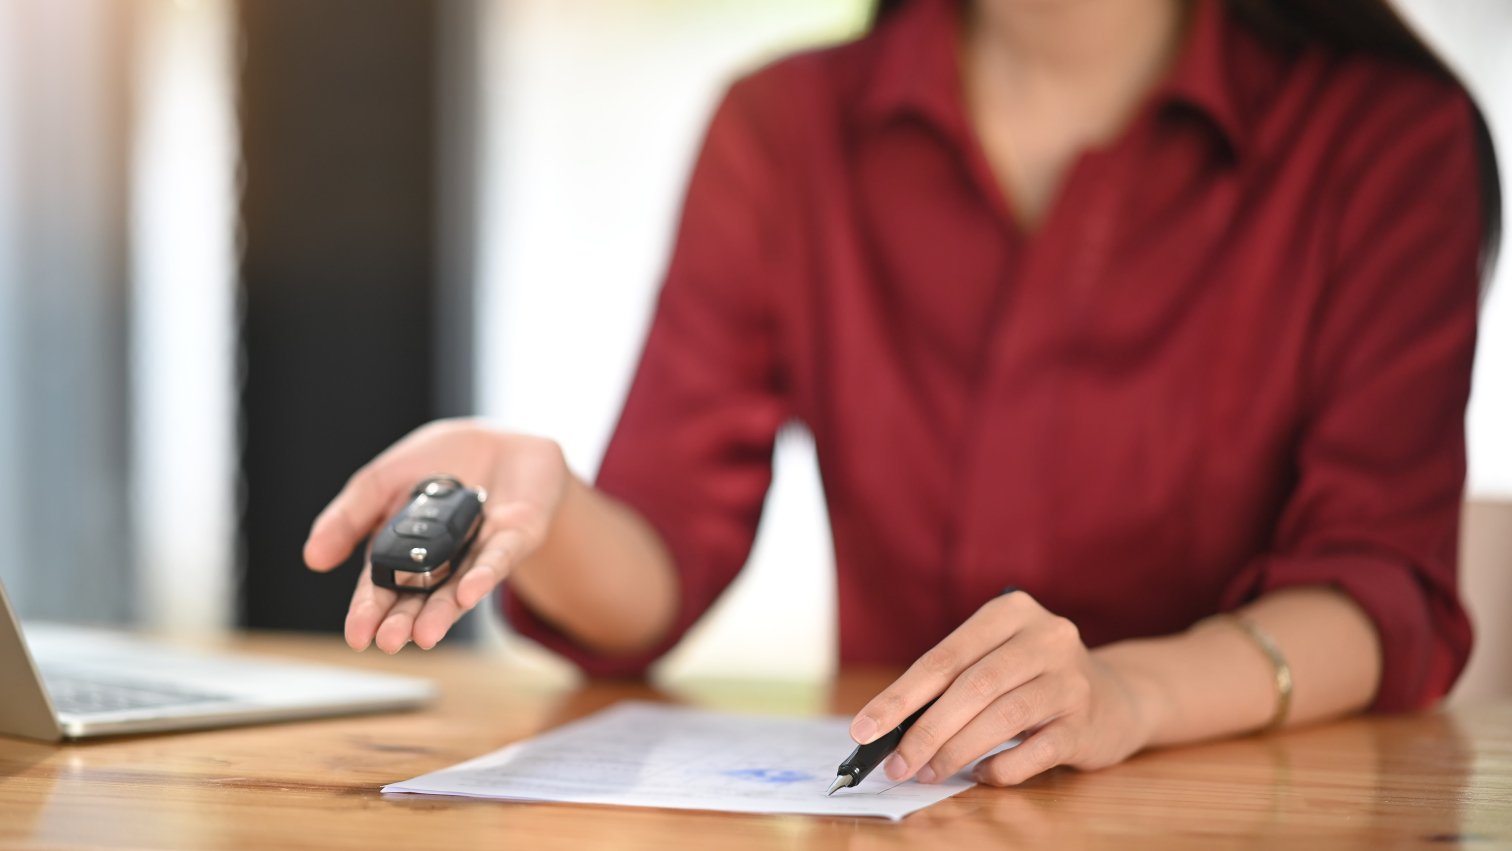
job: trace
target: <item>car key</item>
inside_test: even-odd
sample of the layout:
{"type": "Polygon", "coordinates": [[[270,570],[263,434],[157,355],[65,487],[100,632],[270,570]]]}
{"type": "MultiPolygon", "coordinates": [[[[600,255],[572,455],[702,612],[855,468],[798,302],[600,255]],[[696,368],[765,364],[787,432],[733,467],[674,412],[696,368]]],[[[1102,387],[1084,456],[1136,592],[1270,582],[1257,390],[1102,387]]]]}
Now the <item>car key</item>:
{"type": "Polygon", "coordinates": [[[486,490],[468,488],[451,476],[437,476],[421,480],[411,492],[412,500],[382,528],[373,539],[370,555],[372,581],[377,585],[398,591],[429,594],[446,582],[460,566],[478,533],[482,518],[482,507],[487,498],[486,490]]]}

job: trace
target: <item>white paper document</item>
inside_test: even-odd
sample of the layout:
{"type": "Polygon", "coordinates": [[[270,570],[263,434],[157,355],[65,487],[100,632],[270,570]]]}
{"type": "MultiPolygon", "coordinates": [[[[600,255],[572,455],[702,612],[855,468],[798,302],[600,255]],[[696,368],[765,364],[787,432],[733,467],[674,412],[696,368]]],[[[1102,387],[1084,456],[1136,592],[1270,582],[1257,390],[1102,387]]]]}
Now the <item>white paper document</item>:
{"type": "Polygon", "coordinates": [[[854,747],[845,718],[780,718],[729,714],[644,702],[625,701],[591,716],[458,765],[384,788],[385,792],[424,793],[509,799],[765,813],[870,816],[898,819],[975,785],[964,772],[935,785],[889,781],[879,768],[860,785],[825,797],[839,764],[854,747]]]}

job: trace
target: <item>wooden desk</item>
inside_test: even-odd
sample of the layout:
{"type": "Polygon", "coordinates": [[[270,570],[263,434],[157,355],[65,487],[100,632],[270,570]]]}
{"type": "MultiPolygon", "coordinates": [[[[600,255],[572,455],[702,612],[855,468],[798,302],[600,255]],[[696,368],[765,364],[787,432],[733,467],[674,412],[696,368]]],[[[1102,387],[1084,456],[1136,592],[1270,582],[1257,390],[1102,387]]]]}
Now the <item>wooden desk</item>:
{"type": "MultiPolygon", "coordinates": [[[[1363,719],[1282,735],[1148,754],[1102,773],[1053,772],[1014,790],[977,787],[895,824],[873,819],[738,815],[552,804],[384,797],[378,787],[469,758],[626,697],[662,698],[645,685],[595,683],[579,689],[547,686],[487,656],[453,650],[355,655],[333,640],[260,635],[237,642],[248,650],[432,676],[442,681],[446,696],[431,711],[53,746],[0,738],[0,848],[261,849],[310,848],[384,849],[640,848],[1057,848],[1479,848],[1512,847],[1512,703],[1404,718],[1363,719]]],[[[853,712],[886,681],[886,674],[849,673],[828,698],[836,711],[853,712]]]]}

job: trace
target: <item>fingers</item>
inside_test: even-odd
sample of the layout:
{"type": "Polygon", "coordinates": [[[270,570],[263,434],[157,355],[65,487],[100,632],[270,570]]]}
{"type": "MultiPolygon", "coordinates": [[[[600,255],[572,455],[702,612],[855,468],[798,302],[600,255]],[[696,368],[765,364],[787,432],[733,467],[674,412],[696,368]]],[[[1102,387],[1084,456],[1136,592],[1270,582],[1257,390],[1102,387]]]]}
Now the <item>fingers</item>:
{"type": "Polygon", "coordinates": [[[443,585],[430,595],[414,620],[412,637],[416,644],[424,649],[432,649],[460,617],[474,607],[508,576],[510,567],[533,550],[527,534],[518,529],[506,529],[491,536],[479,551],[465,563],[454,580],[443,585]]]}
{"type": "Polygon", "coordinates": [[[467,609],[457,604],[455,583],[448,583],[429,595],[397,592],[377,586],[370,581],[370,566],[364,569],[347,616],[345,631],[348,644],[356,650],[363,650],[376,639],[379,648],[391,654],[401,649],[411,640],[424,649],[432,649],[467,609]]]}
{"type": "Polygon", "coordinates": [[[488,595],[509,573],[511,567],[534,550],[538,543],[540,521],[525,515],[539,512],[530,505],[502,506],[490,526],[500,522],[523,523],[526,528],[506,528],[490,536],[479,551],[461,569],[458,576],[427,595],[400,593],[374,585],[371,581],[370,566],[364,569],[349,612],[346,629],[348,643],[359,651],[376,640],[379,648],[389,653],[395,653],[411,640],[424,649],[432,649],[460,617],[488,595]]]}
{"type": "Polygon", "coordinates": [[[420,594],[406,593],[400,595],[378,627],[374,642],[383,651],[390,654],[397,653],[412,639],[416,619],[428,601],[426,597],[420,594]]]}
{"type": "Polygon", "coordinates": [[[410,487],[420,478],[440,470],[456,475],[463,474],[466,460],[486,464],[490,456],[489,448],[492,437],[467,421],[442,419],[420,427],[390,447],[354,474],[339,493],[314,521],[304,549],[305,562],[314,570],[327,571],[343,563],[355,545],[398,509],[408,497],[410,487]]]}
{"type": "Polygon", "coordinates": [[[533,549],[527,533],[517,528],[505,528],[489,538],[458,580],[456,596],[459,604],[465,610],[473,607],[507,577],[510,568],[533,549]]]}
{"type": "Polygon", "coordinates": [[[469,560],[457,582],[457,603],[464,610],[471,609],[509,575],[514,568],[541,547],[545,540],[551,520],[551,512],[535,499],[521,498],[508,501],[492,498],[485,510],[485,527],[480,536],[483,540],[482,545],[469,560]]]}
{"type": "Polygon", "coordinates": [[[920,747],[899,750],[908,772],[915,772],[920,782],[929,783],[953,776],[973,760],[1008,740],[1057,716],[1069,706],[1065,679],[1041,676],[998,697],[945,742],[929,757],[914,754],[920,747]]]}
{"type": "Polygon", "coordinates": [[[1081,645],[1079,636],[1069,621],[1044,613],[1015,635],[1013,639],[961,673],[928,712],[908,731],[886,768],[889,777],[900,779],[929,766],[929,778],[948,776],[990,748],[1058,714],[1082,705],[1088,693],[1087,682],[1076,662],[1081,645]],[[983,746],[961,743],[960,736],[974,725],[988,724],[992,731],[978,730],[975,737],[988,742],[983,746]],[[938,756],[948,749],[947,757],[936,765],[938,756]]]}
{"type": "Polygon", "coordinates": [[[345,636],[349,646],[356,650],[364,650],[373,640],[379,626],[387,616],[398,596],[397,592],[377,586],[371,580],[369,565],[362,571],[350,606],[345,625],[345,636]]]}
{"type": "Polygon", "coordinates": [[[974,771],[975,778],[980,782],[996,786],[1010,786],[1019,784],[1049,769],[1070,761],[1072,753],[1071,738],[1068,732],[1069,724],[1056,720],[1036,732],[1019,745],[982,761],[974,771]]]}
{"type": "MultiPolygon", "coordinates": [[[[443,585],[430,595],[413,620],[410,637],[423,649],[432,649],[460,617],[475,606],[506,578],[512,565],[532,549],[521,530],[507,529],[492,536],[471,564],[464,566],[456,579],[443,585]]],[[[395,629],[401,628],[396,620],[395,629]]]]}
{"type": "Polygon", "coordinates": [[[1055,673],[1045,674],[1056,655],[1043,637],[1028,630],[960,674],[931,709],[912,726],[883,768],[889,777],[898,781],[919,772],[921,782],[931,782],[937,777],[948,777],[970,760],[1065,708],[1051,688],[1063,679],[1055,673]],[[979,738],[987,742],[976,750],[969,750],[979,738]],[[966,742],[960,737],[972,731],[966,742]],[[990,726],[991,732],[982,729],[983,725],[990,726]]]}
{"type": "Polygon", "coordinates": [[[457,593],[458,583],[448,582],[423,599],[423,604],[414,620],[410,636],[416,644],[423,649],[432,649],[445,635],[449,629],[470,607],[464,607],[458,604],[457,593]]]}
{"type": "MultiPolygon", "coordinates": [[[[1026,594],[1013,594],[990,601],[939,644],[919,659],[896,681],[863,708],[850,727],[851,736],[858,744],[866,744],[895,727],[916,709],[947,690],[961,675],[993,650],[1013,638],[1023,623],[1042,609],[1026,594]]],[[[940,703],[949,703],[943,698],[912,729],[917,730],[926,720],[937,725],[949,709],[942,710],[940,703]]],[[[963,710],[956,714],[957,728],[976,712],[968,714],[963,710]]],[[[978,710],[994,697],[995,693],[979,700],[978,710]]]]}
{"type": "MultiPolygon", "coordinates": [[[[883,765],[884,773],[893,780],[903,780],[928,767],[927,763],[962,731],[1005,691],[1019,686],[1028,678],[1012,660],[1000,658],[1022,656],[1004,648],[963,673],[934,706],[909,729],[895,751],[883,765]],[[1002,682],[1002,689],[992,687],[993,682],[1002,682]]],[[[921,782],[932,782],[935,774],[928,772],[920,776],[921,782]]],[[[1011,738],[1014,733],[1006,733],[999,741],[1011,738]]]]}
{"type": "Polygon", "coordinates": [[[407,492],[391,483],[380,458],[353,475],[334,500],[316,518],[304,548],[304,560],[311,569],[324,572],[341,565],[351,553],[353,548],[380,523],[407,492]]]}

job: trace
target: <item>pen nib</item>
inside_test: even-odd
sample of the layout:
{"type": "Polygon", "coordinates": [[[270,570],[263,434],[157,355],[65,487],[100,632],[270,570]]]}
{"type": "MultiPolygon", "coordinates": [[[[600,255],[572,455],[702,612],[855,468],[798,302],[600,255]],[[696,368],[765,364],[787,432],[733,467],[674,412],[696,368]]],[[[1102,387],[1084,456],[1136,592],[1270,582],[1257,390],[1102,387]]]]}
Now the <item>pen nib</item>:
{"type": "Polygon", "coordinates": [[[846,787],[851,785],[852,779],[850,775],[840,775],[835,780],[825,795],[830,796],[836,791],[841,788],[846,787]]]}

